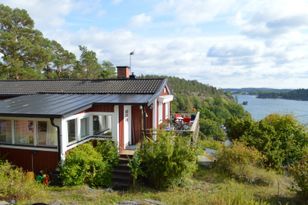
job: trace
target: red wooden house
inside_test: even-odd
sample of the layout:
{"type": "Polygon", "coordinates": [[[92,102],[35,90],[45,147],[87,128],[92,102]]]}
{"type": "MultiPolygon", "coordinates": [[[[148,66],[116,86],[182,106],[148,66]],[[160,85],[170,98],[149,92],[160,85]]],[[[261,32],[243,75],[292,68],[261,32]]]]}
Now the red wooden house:
{"type": "Polygon", "coordinates": [[[136,79],[130,72],[130,67],[118,67],[118,78],[101,80],[40,80],[14,81],[0,81],[0,156],[27,170],[54,170],[59,162],[65,160],[66,151],[90,140],[100,138],[109,138],[116,142],[120,152],[140,142],[144,130],[157,129],[161,123],[170,118],[170,103],[173,99],[166,79],[161,78],[149,79],[136,79]]]}

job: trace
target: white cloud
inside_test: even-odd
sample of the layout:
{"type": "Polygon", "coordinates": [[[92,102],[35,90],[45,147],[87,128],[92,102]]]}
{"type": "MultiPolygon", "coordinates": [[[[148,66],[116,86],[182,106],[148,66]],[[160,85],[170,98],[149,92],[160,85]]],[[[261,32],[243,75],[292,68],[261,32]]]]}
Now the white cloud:
{"type": "Polygon", "coordinates": [[[129,26],[136,27],[140,27],[145,25],[151,22],[152,18],[152,17],[144,13],[142,13],[137,15],[136,15],[132,17],[129,24],[131,25],[129,26]]]}
{"type": "Polygon", "coordinates": [[[24,0],[15,1],[11,0],[5,0],[0,2],[15,8],[16,7],[26,9],[32,18],[35,20],[36,26],[42,29],[48,29],[48,27],[56,28],[65,24],[65,16],[69,14],[73,8],[74,6],[74,2],[70,0],[57,1],[57,0],[42,1],[40,0],[30,0],[32,1],[24,0]]]}
{"type": "MultiPolygon", "coordinates": [[[[59,2],[54,0],[48,1],[25,1],[0,0],[2,2],[12,7],[19,7],[27,9],[37,24],[39,29],[50,38],[58,40],[65,48],[79,54],[78,45],[84,45],[96,52],[100,60],[106,59],[111,61],[116,65],[129,65],[129,52],[135,49],[135,54],[132,58],[133,71],[137,74],[148,74],[171,75],[197,80],[220,87],[308,87],[308,37],[307,33],[308,23],[308,2],[303,0],[256,0],[244,1],[227,0],[223,2],[215,0],[198,0],[194,1],[184,0],[165,0],[160,2],[155,11],[142,12],[130,18],[129,27],[125,28],[120,27],[112,29],[104,28],[99,28],[94,25],[80,28],[73,30],[67,29],[67,17],[72,13],[88,16],[95,15],[104,17],[109,13],[104,10],[102,2],[98,0],[93,1],[89,4],[82,0],[78,1],[66,0],[59,2]],[[218,18],[233,28],[219,35],[212,35],[204,32],[204,28],[210,23],[216,23],[218,18]],[[170,29],[166,36],[149,35],[138,32],[138,28],[148,25],[158,33],[170,29]],[[163,22],[156,22],[162,17],[163,22]],[[136,33],[132,32],[131,27],[136,33]]],[[[217,29],[225,29],[217,25],[217,29]]],[[[121,3],[117,0],[112,3],[121,3]]]]}
{"type": "Polygon", "coordinates": [[[250,1],[242,6],[237,12],[234,19],[235,24],[238,25],[244,34],[251,37],[272,38],[291,31],[298,30],[305,28],[308,28],[308,1],[302,0],[274,0],[270,1],[266,0],[260,0],[258,1],[250,1]]]}
{"type": "Polygon", "coordinates": [[[175,15],[177,21],[186,24],[195,25],[206,22],[214,20],[215,17],[220,16],[226,14],[229,10],[234,8],[235,0],[224,0],[223,2],[215,0],[193,0],[195,1],[187,0],[164,0],[157,6],[156,11],[160,13],[171,14],[175,15]]]}

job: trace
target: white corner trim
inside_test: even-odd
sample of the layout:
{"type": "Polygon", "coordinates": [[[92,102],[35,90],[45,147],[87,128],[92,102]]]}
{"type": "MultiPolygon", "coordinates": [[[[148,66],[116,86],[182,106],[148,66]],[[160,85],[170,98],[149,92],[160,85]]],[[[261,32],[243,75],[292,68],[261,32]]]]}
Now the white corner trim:
{"type": "Polygon", "coordinates": [[[159,96],[158,98],[158,102],[164,103],[171,102],[173,99],[173,95],[165,95],[163,96],[159,96]]]}

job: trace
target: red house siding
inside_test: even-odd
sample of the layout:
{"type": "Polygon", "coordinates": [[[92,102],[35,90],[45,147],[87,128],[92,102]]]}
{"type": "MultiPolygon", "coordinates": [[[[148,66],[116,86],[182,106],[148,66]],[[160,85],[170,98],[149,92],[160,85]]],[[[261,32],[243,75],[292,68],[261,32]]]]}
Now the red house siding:
{"type": "Polygon", "coordinates": [[[18,149],[4,148],[0,148],[0,155],[13,164],[24,169],[26,171],[31,171],[38,172],[42,170],[46,172],[53,171],[55,170],[58,164],[58,152],[29,150],[18,149]]]}
{"type": "Polygon", "coordinates": [[[119,145],[120,151],[124,149],[124,105],[119,105],[119,145]]]}
{"type": "Polygon", "coordinates": [[[105,105],[95,105],[92,107],[84,111],[85,112],[114,112],[114,105],[110,105],[109,104],[105,105]]]}

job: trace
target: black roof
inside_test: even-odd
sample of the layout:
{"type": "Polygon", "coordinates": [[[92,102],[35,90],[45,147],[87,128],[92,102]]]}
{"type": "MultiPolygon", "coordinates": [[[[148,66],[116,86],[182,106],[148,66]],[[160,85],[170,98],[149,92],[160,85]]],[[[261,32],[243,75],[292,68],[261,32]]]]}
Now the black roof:
{"type": "Polygon", "coordinates": [[[115,79],[93,80],[8,80],[0,81],[0,95],[16,95],[39,94],[104,94],[154,94],[160,91],[160,90],[166,83],[166,79],[160,78],[154,79],[115,79]]]}
{"type": "Polygon", "coordinates": [[[0,116],[17,116],[40,117],[63,117],[74,114],[91,107],[95,104],[144,104],[148,103],[154,95],[148,94],[149,95],[141,94],[37,94],[35,95],[26,95],[12,98],[0,101],[0,116]]]}

